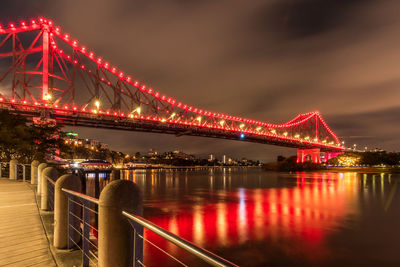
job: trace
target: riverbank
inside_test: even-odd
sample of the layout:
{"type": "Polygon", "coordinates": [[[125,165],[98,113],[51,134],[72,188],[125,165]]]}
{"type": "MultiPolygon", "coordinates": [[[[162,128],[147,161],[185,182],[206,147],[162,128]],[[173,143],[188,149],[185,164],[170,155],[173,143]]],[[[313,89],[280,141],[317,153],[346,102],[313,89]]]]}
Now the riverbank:
{"type": "Polygon", "coordinates": [[[353,172],[372,173],[400,173],[400,168],[396,167],[383,167],[377,166],[375,167],[327,167],[326,170],[333,172],[345,172],[343,171],[350,172],[348,171],[353,172]]]}
{"type": "Polygon", "coordinates": [[[261,166],[242,166],[236,165],[216,166],[203,166],[199,165],[193,166],[178,166],[164,165],[161,165],[157,166],[143,166],[126,168],[122,168],[119,170],[154,170],[152,169],[159,170],[186,170],[199,169],[197,170],[206,169],[211,169],[230,168],[258,168],[261,166]]]}

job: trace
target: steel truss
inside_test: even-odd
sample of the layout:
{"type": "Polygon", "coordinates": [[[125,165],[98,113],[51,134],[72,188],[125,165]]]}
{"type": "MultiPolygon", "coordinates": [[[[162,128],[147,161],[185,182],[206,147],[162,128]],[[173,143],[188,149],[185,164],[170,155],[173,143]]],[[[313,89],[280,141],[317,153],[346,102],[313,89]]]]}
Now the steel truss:
{"type": "Polygon", "coordinates": [[[12,90],[0,91],[0,106],[21,114],[54,117],[60,124],[130,130],[213,137],[248,141],[301,148],[319,148],[329,151],[344,151],[339,140],[317,111],[301,114],[285,124],[273,124],[209,111],[193,107],[166,96],[119,70],[101,57],[95,56],[94,52],[81,45],[67,33],[62,33],[61,29],[49,20],[40,18],[29,22],[22,21],[17,25],[12,23],[5,27],[0,27],[0,84],[12,90]]]}

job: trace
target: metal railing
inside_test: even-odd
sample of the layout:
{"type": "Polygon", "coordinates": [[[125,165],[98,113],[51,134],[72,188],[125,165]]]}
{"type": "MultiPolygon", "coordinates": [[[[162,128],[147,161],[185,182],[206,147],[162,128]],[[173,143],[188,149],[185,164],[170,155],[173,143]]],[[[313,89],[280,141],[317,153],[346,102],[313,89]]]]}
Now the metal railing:
{"type": "MultiPolygon", "coordinates": [[[[139,216],[133,215],[124,211],[123,210],[122,214],[127,217],[135,231],[135,243],[136,241],[136,236],[137,236],[146,242],[160,250],[162,252],[171,257],[178,263],[184,266],[188,266],[178,259],[156,245],[150,241],[144,238],[143,233],[143,227],[172,243],[204,261],[213,266],[238,266],[204,249],[199,247],[192,243],[180,237],[173,234],[162,228],[139,216]],[[142,227],[138,228],[138,225],[142,227]]],[[[135,261],[135,266],[139,265],[144,266],[143,261],[140,261],[140,257],[134,257],[135,261]]],[[[136,255],[136,247],[134,253],[136,255]]]]}
{"type": "Polygon", "coordinates": [[[67,194],[68,200],[68,248],[72,248],[77,247],[82,253],[82,267],[97,266],[98,258],[97,254],[98,248],[97,243],[97,233],[98,231],[97,226],[98,214],[97,210],[98,204],[98,199],[74,191],[61,188],[67,194]]]}
{"type": "MultiPolygon", "coordinates": [[[[65,192],[68,198],[68,248],[78,248],[82,253],[82,267],[93,266],[97,266],[98,260],[98,247],[97,232],[98,208],[99,200],[95,198],[70,190],[62,188],[62,191],[65,192]]],[[[144,237],[144,228],[154,233],[181,248],[191,254],[213,266],[238,266],[184,239],[177,236],[139,216],[133,215],[125,211],[121,212],[128,220],[134,231],[133,257],[134,261],[134,266],[145,266],[143,258],[143,243],[145,242],[159,250],[177,263],[184,266],[188,266],[180,260],[152,242],[144,237]]],[[[49,202],[52,195],[49,192],[49,202]]]]}
{"type": "Polygon", "coordinates": [[[0,162],[0,178],[8,178],[9,176],[9,162],[0,162]]]}
{"type": "Polygon", "coordinates": [[[55,186],[55,181],[54,181],[48,177],[47,176],[48,186],[48,203],[49,211],[54,211],[54,204],[55,186]]]}
{"type": "Polygon", "coordinates": [[[30,171],[31,165],[29,164],[17,164],[17,175],[17,179],[22,175],[22,180],[25,182],[25,181],[28,180],[28,176],[30,181],[31,178],[30,175],[31,172],[30,171]],[[18,165],[20,167],[22,167],[22,174],[20,172],[18,172],[20,169],[19,167],[18,169],[18,165]]]}
{"type": "MultiPolygon", "coordinates": [[[[30,174],[30,164],[25,164],[17,163],[19,164],[15,165],[15,171],[17,180],[27,181],[27,180],[31,179],[30,174]]],[[[0,162],[0,178],[8,178],[9,176],[10,170],[10,166],[9,162],[0,162]]]]}

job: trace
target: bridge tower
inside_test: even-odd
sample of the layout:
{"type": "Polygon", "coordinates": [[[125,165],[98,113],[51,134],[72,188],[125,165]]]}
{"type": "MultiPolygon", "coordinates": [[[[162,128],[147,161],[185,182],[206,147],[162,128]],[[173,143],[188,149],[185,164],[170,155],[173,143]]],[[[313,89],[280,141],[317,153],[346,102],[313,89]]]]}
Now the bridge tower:
{"type": "Polygon", "coordinates": [[[319,148],[314,148],[312,149],[298,149],[297,152],[297,163],[302,163],[310,161],[311,162],[316,163],[320,163],[325,162],[332,158],[336,157],[344,152],[321,152],[319,148]]]}
{"type": "Polygon", "coordinates": [[[321,163],[321,153],[319,148],[314,148],[312,149],[298,149],[297,152],[297,163],[303,163],[309,161],[310,161],[314,163],[321,163]]]}

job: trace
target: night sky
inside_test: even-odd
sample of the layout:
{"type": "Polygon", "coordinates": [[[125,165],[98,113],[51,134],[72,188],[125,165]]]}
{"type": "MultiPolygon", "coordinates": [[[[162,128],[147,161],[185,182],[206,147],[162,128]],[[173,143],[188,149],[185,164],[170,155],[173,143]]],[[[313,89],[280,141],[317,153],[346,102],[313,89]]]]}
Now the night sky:
{"type": "MultiPolygon", "coordinates": [[[[400,135],[400,33],[399,1],[337,0],[165,0],[154,1],[144,0],[126,0],[36,1],[1,1],[0,22],[4,24],[34,17],[42,16],[52,19],[74,38],[123,70],[163,93],[185,103],[204,109],[270,122],[280,123],[287,121],[300,113],[319,110],[331,128],[348,146],[357,143],[358,147],[381,148],[389,151],[400,150],[398,139],[400,135]]],[[[178,137],[167,135],[80,128],[74,128],[83,137],[91,137],[109,144],[112,149],[130,153],[156,148],[161,151],[178,149],[190,153],[203,156],[210,153],[218,155],[226,154],[238,158],[245,157],[267,161],[275,159],[277,155],[294,155],[296,150],[265,145],[197,137],[178,137]]]]}

